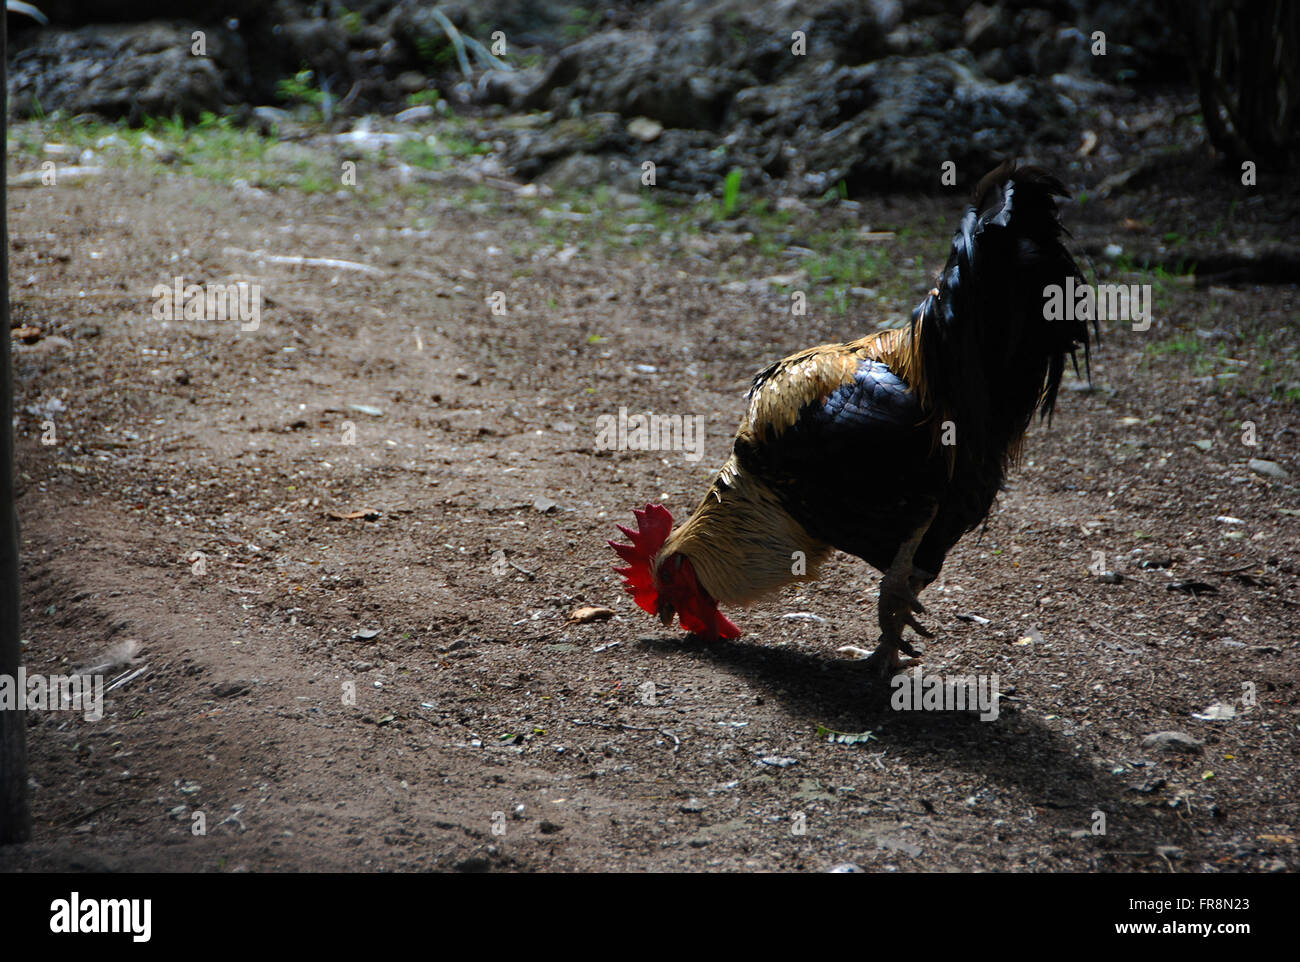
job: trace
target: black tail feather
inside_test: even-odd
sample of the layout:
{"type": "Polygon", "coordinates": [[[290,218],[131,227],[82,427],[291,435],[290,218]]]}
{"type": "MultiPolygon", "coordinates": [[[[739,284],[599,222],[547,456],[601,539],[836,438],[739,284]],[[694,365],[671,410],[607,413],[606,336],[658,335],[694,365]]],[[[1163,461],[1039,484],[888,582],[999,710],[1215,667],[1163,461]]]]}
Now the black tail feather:
{"type": "Polygon", "coordinates": [[[1069,196],[1063,184],[1047,171],[1008,160],[983,178],[954,238],[938,287],[912,314],[912,336],[918,340],[931,408],[958,424],[959,445],[972,444],[983,456],[1001,459],[1013,455],[1035,411],[1051,418],[1068,354],[1078,370],[1076,350],[1082,346],[1090,378],[1090,336],[1085,320],[1046,320],[1045,288],[1085,280],[1065,246],[1056,198],[1069,196]]]}

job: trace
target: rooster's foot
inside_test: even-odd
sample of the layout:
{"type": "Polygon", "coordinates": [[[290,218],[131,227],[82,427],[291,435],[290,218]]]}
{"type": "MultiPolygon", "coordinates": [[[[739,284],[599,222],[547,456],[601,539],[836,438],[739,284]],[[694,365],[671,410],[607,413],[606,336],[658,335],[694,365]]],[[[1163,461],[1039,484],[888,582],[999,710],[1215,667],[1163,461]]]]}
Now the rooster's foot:
{"type": "Polygon", "coordinates": [[[888,573],[881,583],[878,607],[880,628],[885,639],[892,639],[898,648],[911,655],[917,654],[902,638],[903,627],[910,627],[923,637],[930,638],[934,635],[916,620],[915,614],[925,614],[925,609],[917,597],[913,585],[913,579],[888,573]]]}
{"type": "Polygon", "coordinates": [[[883,679],[887,679],[899,672],[910,668],[919,661],[920,653],[909,643],[900,637],[894,638],[882,637],[877,648],[867,660],[867,668],[883,679]],[[906,660],[900,657],[901,652],[913,657],[906,660]]]}

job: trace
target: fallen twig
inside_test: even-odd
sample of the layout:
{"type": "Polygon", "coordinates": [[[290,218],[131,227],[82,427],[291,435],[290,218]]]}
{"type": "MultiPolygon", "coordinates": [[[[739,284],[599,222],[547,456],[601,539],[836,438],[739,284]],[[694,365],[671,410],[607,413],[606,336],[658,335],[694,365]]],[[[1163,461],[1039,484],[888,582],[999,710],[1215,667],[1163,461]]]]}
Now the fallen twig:
{"type": "Polygon", "coordinates": [[[591,721],[585,721],[577,719],[570,719],[571,723],[579,726],[598,727],[613,730],[641,731],[661,734],[671,739],[674,743],[673,750],[674,754],[680,747],[681,743],[679,737],[667,730],[651,727],[629,725],[622,723],[606,723],[591,721]]]}
{"type": "Polygon", "coordinates": [[[429,11],[445,32],[452,44],[461,70],[466,79],[470,79],[472,75],[465,51],[465,39],[448,18],[436,7],[429,11]]]}
{"type": "Polygon", "coordinates": [[[378,275],[385,275],[388,273],[383,269],[362,263],[332,258],[310,257],[295,255],[273,255],[261,250],[251,251],[234,247],[224,247],[222,253],[255,258],[272,263],[296,266],[321,267],[344,270],[349,270],[378,275]]]}
{"type": "Polygon", "coordinates": [[[121,687],[143,674],[148,669],[148,665],[145,665],[115,682],[105,689],[105,693],[110,692],[117,688],[121,687]]]}
{"type": "Polygon", "coordinates": [[[123,803],[126,799],[117,799],[103,804],[93,809],[88,812],[77,815],[58,823],[58,827],[65,827],[82,823],[103,811],[115,805],[123,803]]]}
{"type": "Polygon", "coordinates": [[[536,576],[535,572],[530,571],[524,568],[509,558],[505,558],[508,564],[528,577],[529,580],[535,580],[536,576]]]}

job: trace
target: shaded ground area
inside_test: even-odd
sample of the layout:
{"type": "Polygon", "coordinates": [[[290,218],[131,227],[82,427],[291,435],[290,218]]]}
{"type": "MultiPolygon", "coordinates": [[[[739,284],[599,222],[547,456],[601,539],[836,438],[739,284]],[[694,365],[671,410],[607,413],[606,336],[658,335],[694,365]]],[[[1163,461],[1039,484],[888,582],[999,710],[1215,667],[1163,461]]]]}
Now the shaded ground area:
{"type": "MultiPolygon", "coordinates": [[[[982,535],[962,541],[927,596],[931,673],[997,673],[1005,699],[993,723],[966,713],[898,713],[841,646],[874,644],[876,572],[840,555],[820,582],[734,615],[745,637],[707,646],[664,631],[621,594],[604,539],[648,499],[687,513],[726,453],[747,377],[776,356],[901,320],[942,261],[961,200],[898,197],[784,206],[778,222],[756,204],[732,219],[607,194],[577,202],[442,179],[404,186],[396,167],[365,168],[362,190],[309,194],[208,180],[157,164],[133,164],[95,177],[11,194],[13,323],[38,329],[17,352],[26,663],[46,673],[114,660],[102,722],[68,712],[33,713],[29,734],[37,839],[0,856],[4,869],[711,869],[824,870],[845,862],[870,870],[1292,870],[1296,867],[1300,372],[1294,287],[1194,287],[1188,279],[1101,260],[1102,277],[1154,284],[1157,308],[1150,332],[1108,321],[1088,385],[1071,381],[1052,427],[1034,427],[1025,460],[982,535]],[[596,451],[595,418],[619,410],[704,415],[708,440],[699,464],[676,452],[596,451]],[[267,301],[260,325],[154,319],[152,288],[179,275],[188,283],[260,282],[267,301]],[[1145,736],[1173,729],[1205,743],[1187,755],[1143,746],[1145,736]],[[277,263],[257,253],[354,261],[372,270],[277,263]],[[611,621],[567,626],[568,613],[584,604],[614,607],[611,621]],[[811,289],[809,316],[791,317],[789,289],[811,289]],[[1216,702],[1236,709],[1229,720],[1197,720],[1216,702]],[[818,729],[875,736],[859,744],[831,740],[818,729]],[[507,313],[494,316],[484,298],[503,292],[507,313]]],[[[1137,200],[1068,206],[1066,216],[1084,250],[1215,229],[1226,241],[1274,236],[1269,203],[1239,204],[1204,171],[1137,200]]]]}

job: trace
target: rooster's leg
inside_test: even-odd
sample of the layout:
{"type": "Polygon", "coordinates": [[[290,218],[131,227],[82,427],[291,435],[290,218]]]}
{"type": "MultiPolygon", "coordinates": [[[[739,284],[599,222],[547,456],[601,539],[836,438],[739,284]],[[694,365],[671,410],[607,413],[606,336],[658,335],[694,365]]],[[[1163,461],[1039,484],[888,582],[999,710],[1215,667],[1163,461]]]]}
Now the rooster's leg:
{"type": "Polygon", "coordinates": [[[899,655],[900,651],[914,657],[919,654],[903,636],[903,629],[908,626],[926,638],[934,636],[916,620],[915,615],[926,611],[916,595],[931,579],[914,567],[913,558],[937,512],[937,505],[929,510],[924,519],[903,542],[881,581],[878,608],[879,622],[882,634],[877,648],[868,661],[869,665],[886,677],[904,665],[899,655]]]}

